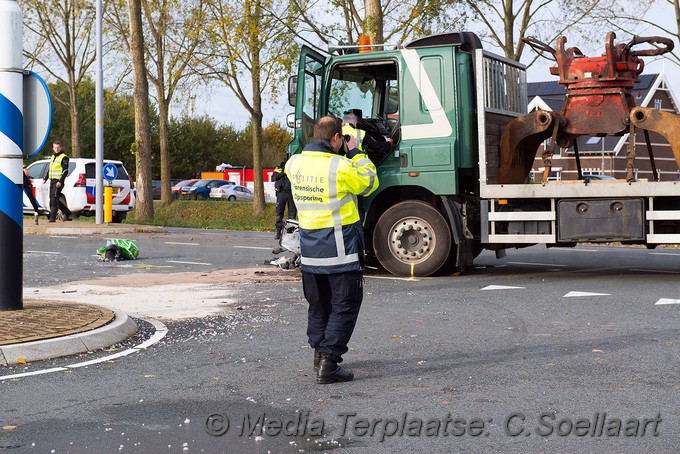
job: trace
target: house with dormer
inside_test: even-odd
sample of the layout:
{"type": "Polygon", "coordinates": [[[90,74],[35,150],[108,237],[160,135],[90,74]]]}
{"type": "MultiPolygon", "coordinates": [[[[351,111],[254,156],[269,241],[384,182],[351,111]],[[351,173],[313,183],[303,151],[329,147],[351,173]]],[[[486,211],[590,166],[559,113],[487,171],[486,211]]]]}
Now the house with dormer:
{"type": "MultiPolygon", "coordinates": [[[[629,133],[619,136],[590,137],[582,136],[576,140],[582,175],[604,175],[619,179],[626,179],[627,156],[629,133]]],[[[680,173],[670,146],[663,136],[650,131],[651,159],[644,131],[636,127],[635,134],[635,148],[634,175],[636,179],[645,179],[652,182],[655,178],[653,168],[659,181],[680,180],[680,173]]],[[[653,108],[679,114],[680,104],[667,81],[665,74],[641,74],[632,92],[637,106],[653,108]]],[[[556,81],[552,81],[528,83],[528,111],[541,110],[560,112],[564,102],[566,94],[565,88],[556,81]]],[[[578,170],[574,148],[562,149],[556,147],[553,157],[550,180],[578,180],[578,170]]],[[[549,139],[538,148],[531,175],[533,181],[541,181],[544,170],[542,155],[545,148],[549,146],[549,139]]]]}

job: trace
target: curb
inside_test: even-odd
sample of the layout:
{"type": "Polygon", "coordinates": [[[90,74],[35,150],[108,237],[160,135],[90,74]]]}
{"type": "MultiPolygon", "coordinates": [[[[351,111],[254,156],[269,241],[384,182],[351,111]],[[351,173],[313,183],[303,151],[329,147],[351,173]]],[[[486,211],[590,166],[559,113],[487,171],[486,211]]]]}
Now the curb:
{"type": "Polygon", "coordinates": [[[102,349],[128,338],[137,333],[138,329],[137,325],[125,312],[109,307],[115,314],[113,321],[102,327],[80,333],[50,339],[0,346],[0,366],[18,364],[19,357],[28,362],[36,361],[77,354],[102,349]]]}
{"type": "Polygon", "coordinates": [[[78,227],[74,228],[64,227],[49,227],[45,229],[45,235],[81,235],[104,234],[136,233],[142,231],[151,232],[151,231],[155,232],[163,230],[159,227],[153,228],[123,227],[78,227]]]}

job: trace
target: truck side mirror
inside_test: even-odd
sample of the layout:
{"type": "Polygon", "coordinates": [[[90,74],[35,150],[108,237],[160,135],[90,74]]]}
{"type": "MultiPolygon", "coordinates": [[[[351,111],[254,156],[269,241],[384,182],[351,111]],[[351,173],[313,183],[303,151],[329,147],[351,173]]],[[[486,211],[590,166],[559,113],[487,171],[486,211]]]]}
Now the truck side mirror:
{"type": "Polygon", "coordinates": [[[297,82],[297,75],[289,77],[288,82],[288,99],[289,105],[295,107],[296,102],[297,82]]]}

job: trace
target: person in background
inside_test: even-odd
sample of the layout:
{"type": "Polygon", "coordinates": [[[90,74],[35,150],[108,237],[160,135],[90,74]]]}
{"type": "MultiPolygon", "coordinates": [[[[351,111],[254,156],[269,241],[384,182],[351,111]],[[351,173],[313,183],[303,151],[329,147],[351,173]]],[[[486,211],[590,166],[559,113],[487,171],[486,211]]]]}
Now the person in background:
{"type": "Polygon", "coordinates": [[[25,164],[23,166],[23,189],[33,208],[34,212],[35,225],[39,225],[39,214],[43,211],[39,205],[34,195],[34,190],[28,171],[25,164]]]}
{"type": "Polygon", "coordinates": [[[345,111],[343,117],[343,126],[342,131],[344,135],[348,135],[355,138],[357,147],[360,151],[369,152],[382,158],[388,154],[391,149],[393,141],[390,137],[386,139],[381,136],[375,137],[374,134],[368,134],[363,130],[358,128],[358,116],[352,111],[345,111]]]}
{"type": "Polygon", "coordinates": [[[61,199],[65,179],[68,173],[69,158],[62,150],[62,145],[59,141],[53,142],[53,156],[49,166],[48,174],[43,181],[50,180],[50,209],[49,222],[56,222],[57,211],[61,209],[64,216],[64,221],[72,221],[72,213],[66,205],[61,199]]]}
{"type": "Polygon", "coordinates": [[[275,239],[280,239],[284,225],[284,212],[287,205],[288,208],[288,219],[295,219],[297,216],[297,210],[292,195],[290,181],[284,170],[287,159],[284,159],[274,170],[270,179],[275,182],[276,202],[276,219],[275,223],[276,231],[275,239]]]}
{"type": "Polygon", "coordinates": [[[346,144],[342,131],[342,120],[333,116],[319,118],[314,128],[314,136],[301,153],[290,157],[284,169],[290,179],[293,197],[298,210],[300,234],[301,266],[304,295],[309,303],[307,333],[310,346],[314,349],[314,367],[317,384],[352,381],[354,376],[352,372],[341,369],[339,365],[355,327],[363,297],[364,233],[357,206],[357,195],[366,196],[376,190],[379,185],[375,166],[367,156],[357,148],[354,136],[346,144]]]}

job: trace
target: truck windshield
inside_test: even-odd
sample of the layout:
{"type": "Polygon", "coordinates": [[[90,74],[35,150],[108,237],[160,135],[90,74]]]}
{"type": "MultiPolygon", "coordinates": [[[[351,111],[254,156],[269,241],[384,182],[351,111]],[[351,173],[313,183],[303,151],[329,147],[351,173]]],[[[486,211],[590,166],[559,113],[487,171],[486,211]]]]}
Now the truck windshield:
{"type": "Polygon", "coordinates": [[[357,112],[358,116],[365,119],[371,118],[380,120],[385,129],[379,128],[383,133],[387,132],[388,126],[385,119],[389,116],[394,118],[398,113],[397,64],[390,60],[380,61],[340,64],[333,68],[328,105],[330,114],[340,117],[347,111],[357,112]]]}

